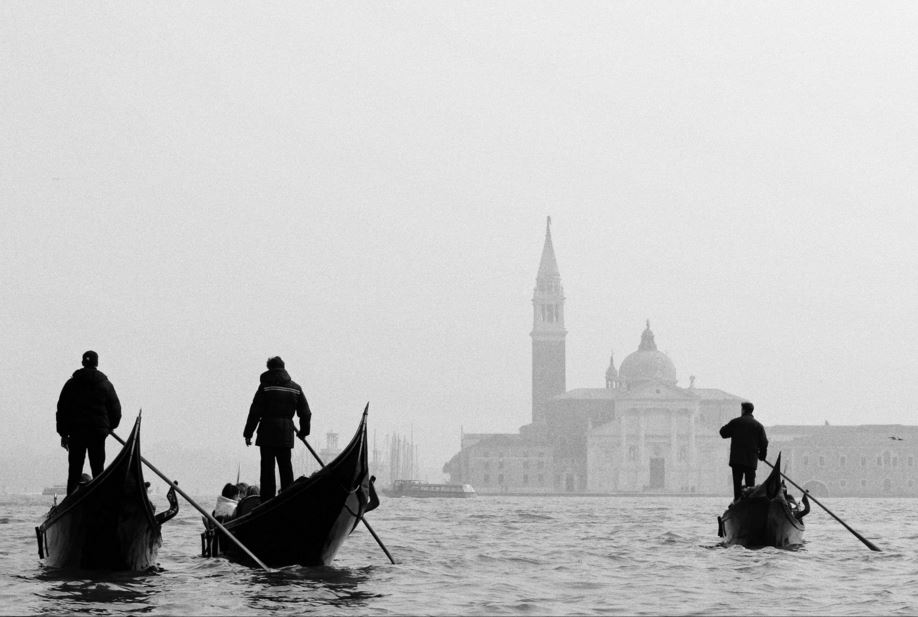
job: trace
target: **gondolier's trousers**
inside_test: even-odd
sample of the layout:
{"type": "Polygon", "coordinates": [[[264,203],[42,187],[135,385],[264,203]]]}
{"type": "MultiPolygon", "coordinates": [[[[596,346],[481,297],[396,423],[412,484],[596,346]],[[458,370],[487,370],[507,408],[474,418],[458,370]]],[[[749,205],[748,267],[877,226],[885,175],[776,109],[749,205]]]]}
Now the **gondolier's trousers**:
{"type": "Polygon", "coordinates": [[[69,464],[67,488],[67,495],[71,494],[76,488],[80,481],[87,453],[89,460],[92,476],[96,477],[104,471],[105,453],[105,440],[108,433],[99,431],[86,430],[71,433],[69,437],[68,450],[68,460],[69,464]]]}
{"type": "Polygon", "coordinates": [[[735,500],[740,498],[742,494],[743,478],[745,475],[745,486],[751,487],[755,485],[756,468],[736,465],[731,467],[732,471],[734,494],[734,498],[735,500]]]}
{"type": "Polygon", "coordinates": [[[293,474],[291,458],[292,448],[282,447],[260,446],[261,459],[260,464],[260,495],[263,502],[275,496],[277,491],[276,487],[274,466],[276,459],[280,480],[280,489],[284,490],[293,483],[293,474]]]}

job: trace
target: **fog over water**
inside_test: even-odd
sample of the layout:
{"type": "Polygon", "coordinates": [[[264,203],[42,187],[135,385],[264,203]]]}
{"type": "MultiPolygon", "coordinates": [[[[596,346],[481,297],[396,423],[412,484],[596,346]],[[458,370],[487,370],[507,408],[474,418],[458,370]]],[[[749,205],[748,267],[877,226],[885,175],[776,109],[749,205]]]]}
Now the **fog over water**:
{"type": "MultiPolygon", "coordinates": [[[[54,431],[54,409],[61,387],[86,349],[96,349],[130,419],[143,407],[146,454],[191,481],[207,482],[191,458],[170,457],[176,449],[212,449],[256,474],[258,452],[241,441],[245,416],[267,356],[280,354],[314,409],[312,441],[322,446],[327,430],[349,437],[369,400],[371,435],[414,434],[424,475],[432,481],[459,446],[460,432],[515,432],[530,420],[531,298],[548,214],[566,298],[567,388],[601,387],[611,350],[618,362],[637,347],[646,318],[678,372],[679,385],[717,388],[754,400],[758,419],[767,424],[915,423],[918,366],[917,207],[918,7],[912,3],[739,5],[732,3],[315,3],[75,4],[14,2],[0,3],[0,341],[0,406],[4,420],[0,449],[8,457],[41,456],[65,475],[66,461],[54,431]]],[[[0,487],[29,481],[0,478],[0,487]]]]}

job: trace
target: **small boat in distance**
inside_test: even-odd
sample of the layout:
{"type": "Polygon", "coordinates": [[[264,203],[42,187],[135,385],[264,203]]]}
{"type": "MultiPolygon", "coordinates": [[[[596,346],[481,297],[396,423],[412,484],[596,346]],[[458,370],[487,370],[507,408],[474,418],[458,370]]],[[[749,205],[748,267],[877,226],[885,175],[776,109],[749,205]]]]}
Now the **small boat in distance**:
{"type": "Polygon", "coordinates": [[[66,568],[121,571],[142,571],[154,566],[158,550],[162,544],[161,525],[178,513],[178,503],[170,498],[173,507],[159,515],[155,514],[154,508],[147,495],[147,484],[143,478],[140,448],[140,414],[121,451],[101,474],[76,490],[51,508],[41,525],[35,528],[39,555],[47,566],[66,568]]]}
{"type": "Polygon", "coordinates": [[[47,487],[43,488],[41,495],[47,496],[66,495],[66,485],[53,485],[55,486],[47,487]]]}
{"type": "Polygon", "coordinates": [[[434,497],[444,498],[448,497],[459,498],[475,497],[477,494],[472,486],[468,484],[445,484],[427,483],[414,480],[397,480],[383,493],[393,497],[419,497],[423,498],[434,497]]]}
{"type": "Polygon", "coordinates": [[[788,495],[780,473],[781,457],[779,453],[772,471],[764,482],[747,490],[741,497],[730,504],[722,516],[718,517],[718,535],[723,538],[723,544],[727,546],[738,544],[748,548],[756,548],[768,546],[779,548],[790,548],[803,544],[804,523],[802,519],[809,511],[809,504],[805,494],[802,505],[796,503],[792,496],[788,495]]]}

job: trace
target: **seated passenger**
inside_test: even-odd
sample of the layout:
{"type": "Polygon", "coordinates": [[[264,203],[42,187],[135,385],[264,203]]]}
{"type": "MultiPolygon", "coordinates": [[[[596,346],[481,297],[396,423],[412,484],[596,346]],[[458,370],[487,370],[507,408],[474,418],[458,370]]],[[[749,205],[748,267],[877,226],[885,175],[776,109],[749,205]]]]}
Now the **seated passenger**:
{"type": "Polygon", "coordinates": [[[261,503],[260,493],[260,489],[258,485],[247,485],[246,492],[239,494],[239,501],[235,511],[235,516],[237,517],[245,515],[261,503]]]}
{"type": "Polygon", "coordinates": [[[221,496],[217,500],[213,515],[217,520],[221,522],[233,517],[236,509],[238,492],[235,484],[227,483],[223,488],[221,496]]]}

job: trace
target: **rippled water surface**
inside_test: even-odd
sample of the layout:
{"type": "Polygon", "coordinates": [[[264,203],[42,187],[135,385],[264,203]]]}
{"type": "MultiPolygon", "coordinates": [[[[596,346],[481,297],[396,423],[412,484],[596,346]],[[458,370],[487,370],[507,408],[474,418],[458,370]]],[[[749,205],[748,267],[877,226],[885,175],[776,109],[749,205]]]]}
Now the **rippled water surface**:
{"type": "Polygon", "coordinates": [[[449,614],[622,614],[863,615],[918,614],[918,501],[905,499],[825,499],[824,505],[884,550],[873,553],[814,503],[805,535],[807,542],[800,550],[724,548],[718,545],[716,518],[726,504],[723,498],[609,497],[481,497],[465,500],[386,499],[367,519],[399,563],[392,565],[362,526],[346,541],[332,566],[321,568],[290,567],[270,574],[223,560],[200,558],[201,516],[183,501],[181,513],[165,526],[158,572],[132,575],[58,571],[43,566],[38,559],[34,531],[51,501],[46,497],[3,498],[0,514],[0,611],[4,614],[155,614],[210,615],[245,614],[426,615],[449,614]]]}

